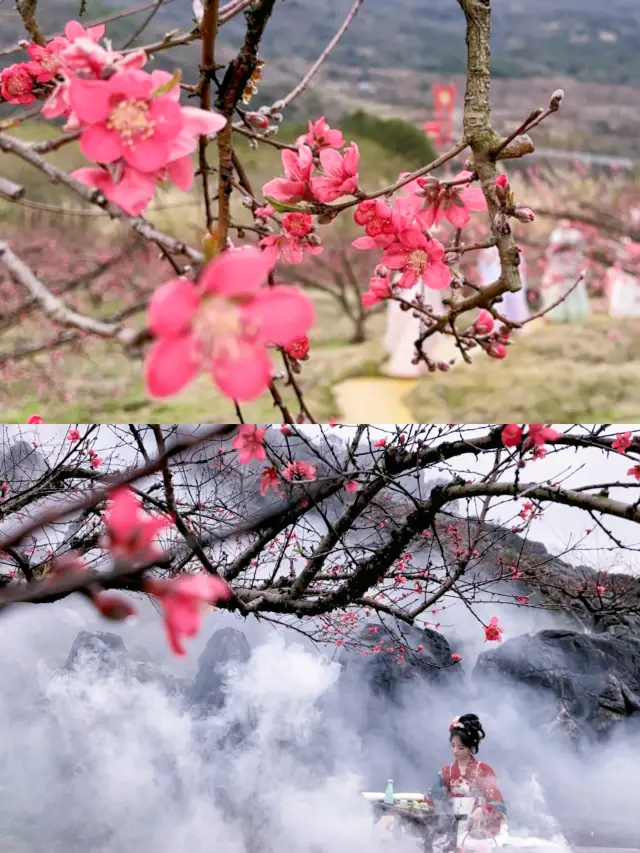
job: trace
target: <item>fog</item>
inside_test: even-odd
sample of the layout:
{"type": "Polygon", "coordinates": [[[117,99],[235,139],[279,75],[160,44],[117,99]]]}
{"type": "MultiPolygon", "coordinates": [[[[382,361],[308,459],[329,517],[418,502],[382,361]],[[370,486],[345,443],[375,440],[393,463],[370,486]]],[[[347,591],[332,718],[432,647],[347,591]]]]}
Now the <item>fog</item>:
{"type": "MultiPolygon", "coordinates": [[[[477,712],[487,733],[479,757],[494,767],[508,807],[510,833],[523,844],[528,836],[563,845],[563,838],[622,847],[640,835],[637,801],[638,730],[618,724],[610,738],[597,742],[586,734],[581,745],[564,740],[556,724],[559,710],[542,693],[491,683],[473,673],[477,656],[487,649],[476,619],[462,606],[448,611],[441,630],[453,649],[464,652],[464,662],[441,681],[410,680],[390,699],[363,679],[340,675],[344,658],[331,646],[317,646],[293,630],[223,613],[211,613],[200,636],[190,643],[186,660],[169,655],[159,615],[149,603],[138,598],[139,617],[135,624],[103,623],[87,602],[74,596],[53,605],[26,605],[4,614],[0,622],[0,714],[4,731],[0,744],[0,850],[4,853],[119,853],[136,848],[161,853],[278,853],[377,853],[390,849],[390,837],[373,826],[371,809],[359,792],[384,789],[389,777],[397,790],[428,791],[442,765],[449,762],[448,727],[454,715],[477,712]],[[153,684],[141,684],[124,673],[109,671],[90,658],[72,672],[61,669],[79,630],[108,631],[121,635],[132,654],[190,683],[196,672],[199,658],[213,632],[228,625],[246,633],[253,651],[248,663],[228,673],[223,711],[207,716],[153,684]]],[[[531,534],[559,552],[584,528],[584,515],[553,508],[531,534]]],[[[486,604],[486,614],[498,613],[509,637],[559,624],[550,613],[486,604]]],[[[617,478],[621,460],[612,458],[602,470],[583,469],[573,476],[604,482],[617,478]]],[[[561,463],[554,457],[535,463],[535,479],[556,476],[561,463]]],[[[589,548],[594,562],[611,560],[610,542],[600,538],[589,548]]],[[[391,846],[399,853],[415,853],[409,840],[396,839],[391,846]]],[[[633,545],[632,525],[622,522],[616,532],[633,545]]],[[[512,506],[499,509],[505,519],[514,515],[512,506]]],[[[592,464],[586,451],[580,465],[592,464]]]]}

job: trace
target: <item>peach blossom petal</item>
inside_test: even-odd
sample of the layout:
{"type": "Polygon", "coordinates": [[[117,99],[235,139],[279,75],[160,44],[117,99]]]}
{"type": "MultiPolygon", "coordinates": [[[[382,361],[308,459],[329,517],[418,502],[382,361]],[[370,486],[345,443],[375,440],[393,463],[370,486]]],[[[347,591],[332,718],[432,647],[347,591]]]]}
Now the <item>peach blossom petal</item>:
{"type": "Polygon", "coordinates": [[[449,267],[441,261],[437,260],[431,262],[423,277],[424,284],[431,289],[440,290],[447,288],[451,282],[451,273],[449,267]]]}
{"type": "Polygon", "coordinates": [[[302,291],[290,286],[277,286],[264,289],[243,311],[248,320],[258,324],[261,341],[277,344],[282,346],[299,336],[306,334],[315,321],[315,309],[312,300],[302,291]]]}
{"type": "Polygon", "coordinates": [[[82,79],[72,75],[69,79],[69,101],[79,120],[85,123],[92,124],[106,120],[110,111],[110,104],[111,90],[107,81],[91,80],[82,79]]]}
{"type": "Polygon", "coordinates": [[[175,278],[167,282],[155,290],[148,304],[147,320],[149,329],[152,335],[160,337],[177,337],[186,333],[189,329],[197,310],[200,300],[195,284],[191,281],[181,278],[175,278]]]}
{"type": "Polygon", "coordinates": [[[215,359],[211,365],[212,379],[222,394],[232,399],[242,402],[250,401],[258,397],[268,388],[272,374],[272,365],[267,349],[262,345],[253,345],[243,341],[242,351],[235,357],[230,359],[226,354],[215,359]]]}
{"type": "Polygon", "coordinates": [[[112,163],[121,158],[125,150],[122,144],[119,134],[109,129],[103,124],[93,124],[83,131],[80,140],[80,149],[87,158],[98,163],[112,163]]]}
{"type": "Polygon", "coordinates": [[[216,134],[227,124],[227,118],[220,113],[213,111],[207,111],[196,107],[186,106],[182,106],[182,114],[185,128],[191,133],[195,135],[206,135],[208,136],[216,134]]]}
{"type": "Polygon", "coordinates": [[[166,338],[157,340],[149,349],[145,362],[145,378],[147,390],[153,397],[162,398],[174,395],[180,392],[196,377],[202,366],[202,360],[197,341],[193,335],[188,334],[178,338],[166,338]]]}
{"type": "Polygon", "coordinates": [[[194,172],[193,164],[189,156],[185,156],[169,162],[167,166],[167,177],[183,191],[188,192],[191,188],[193,184],[194,172]]]}
{"type": "Polygon", "coordinates": [[[252,246],[244,246],[239,248],[227,250],[206,266],[200,277],[200,283],[203,290],[210,293],[221,294],[227,297],[245,297],[254,295],[266,281],[269,273],[272,268],[272,259],[267,254],[252,246]]]}

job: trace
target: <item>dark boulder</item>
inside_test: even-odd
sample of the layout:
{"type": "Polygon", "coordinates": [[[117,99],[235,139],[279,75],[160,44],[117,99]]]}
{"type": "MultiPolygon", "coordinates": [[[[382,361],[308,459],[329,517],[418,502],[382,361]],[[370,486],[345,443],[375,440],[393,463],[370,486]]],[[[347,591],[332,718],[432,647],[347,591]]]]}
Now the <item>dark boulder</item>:
{"type": "Polygon", "coordinates": [[[506,680],[512,684],[534,689],[544,697],[551,700],[559,726],[572,736],[588,733],[599,735],[607,734],[615,722],[640,714],[640,639],[629,633],[612,633],[588,634],[565,630],[546,630],[533,635],[526,634],[509,640],[500,646],[479,656],[474,673],[484,679],[506,680]]]}
{"type": "Polygon", "coordinates": [[[250,659],[251,651],[248,640],[243,632],[231,627],[227,627],[214,632],[199,658],[197,674],[189,693],[189,699],[195,705],[199,706],[201,710],[214,711],[220,710],[224,706],[227,682],[250,659]]]}

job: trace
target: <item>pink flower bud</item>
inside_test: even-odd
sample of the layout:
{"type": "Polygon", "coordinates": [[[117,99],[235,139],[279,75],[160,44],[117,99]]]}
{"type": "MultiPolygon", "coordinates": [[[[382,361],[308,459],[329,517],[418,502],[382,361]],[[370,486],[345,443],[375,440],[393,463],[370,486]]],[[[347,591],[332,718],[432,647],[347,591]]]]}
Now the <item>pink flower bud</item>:
{"type": "Polygon", "coordinates": [[[376,277],[383,278],[388,277],[389,273],[389,269],[382,264],[378,264],[375,269],[375,273],[376,277]]]}
{"type": "Polygon", "coordinates": [[[262,114],[254,112],[250,112],[245,114],[245,118],[248,124],[257,129],[262,130],[266,129],[269,124],[269,119],[267,115],[262,114]]]}
{"type": "Polygon", "coordinates": [[[531,208],[521,204],[515,204],[513,214],[515,218],[522,222],[531,222],[535,220],[535,215],[531,208]]]}
{"type": "Polygon", "coordinates": [[[474,332],[481,335],[487,335],[492,332],[495,324],[494,318],[488,310],[482,309],[480,312],[473,325],[474,332]]]}
{"type": "Polygon", "coordinates": [[[495,189],[498,202],[502,205],[506,204],[509,198],[510,188],[508,179],[506,175],[502,174],[495,179],[495,189]]]}
{"type": "Polygon", "coordinates": [[[101,593],[92,597],[93,603],[102,616],[113,621],[123,621],[135,616],[136,611],[132,604],[123,597],[106,593],[101,593]]]}
{"type": "Polygon", "coordinates": [[[504,359],[507,354],[507,347],[502,343],[498,342],[494,342],[487,348],[487,354],[491,357],[497,359],[504,359]]]}

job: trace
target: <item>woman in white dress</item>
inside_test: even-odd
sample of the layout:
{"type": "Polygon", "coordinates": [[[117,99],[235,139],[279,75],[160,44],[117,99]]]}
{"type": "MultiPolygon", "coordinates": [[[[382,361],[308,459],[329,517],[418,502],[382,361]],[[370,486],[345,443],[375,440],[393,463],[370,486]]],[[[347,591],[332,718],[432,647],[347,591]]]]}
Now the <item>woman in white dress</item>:
{"type": "Polygon", "coordinates": [[[636,276],[628,270],[638,266],[640,258],[640,244],[634,243],[627,238],[619,248],[616,264],[607,270],[606,280],[609,302],[609,314],[613,317],[640,317],[640,284],[636,276]]]}
{"type": "Polygon", "coordinates": [[[551,234],[546,252],[547,266],[542,278],[541,287],[544,311],[558,301],[564,294],[569,293],[557,306],[545,313],[545,318],[551,322],[576,322],[586,319],[591,311],[586,284],[584,280],[574,287],[576,280],[584,269],[585,239],[581,231],[564,220],[551,234]]]}
{"type": "MultiPolygon", "coordinates": [[[[386,375],[398,378],[416,378],[428,371],[424,360],[413,365],[412,360],[416,356],[415,342],[424,330],[424,325],[421,319],[414,316],[414,312],[401,310],[400,304],[392,299],[387,301],[387,323],[383,344],[389,355],[389,360],[383,370],[386,375]]],[[[406,301],[413,301],[417,295],[423,296],[424,304],[430,304],[436,314],[441,314],[444,310],[441,291],[435,291],[425,287],[421,280],[413,288],[399,291],[406,301]]],[[[436,333],[425,340],[422,350],[431,360],[440,360],[446,358],[443,354],[446,342],[442,333],[436,333]]]]}
{"type": "MultiPolygon", "coordinates": [[[[516,292],[509,291],[502,294],[502,301],[495,304],[496,310],[508,320],[514,323],[524,323],[530,316],[527,302],[526,289],[526,279],[527,271],[523,256],[519,267],[522,289],[516,292]]],[[[480,251],[477,263],[477,269],[478,283],[483,286],[488,286],[500,278],[501,268],[497,246],[480,251]]]]}

